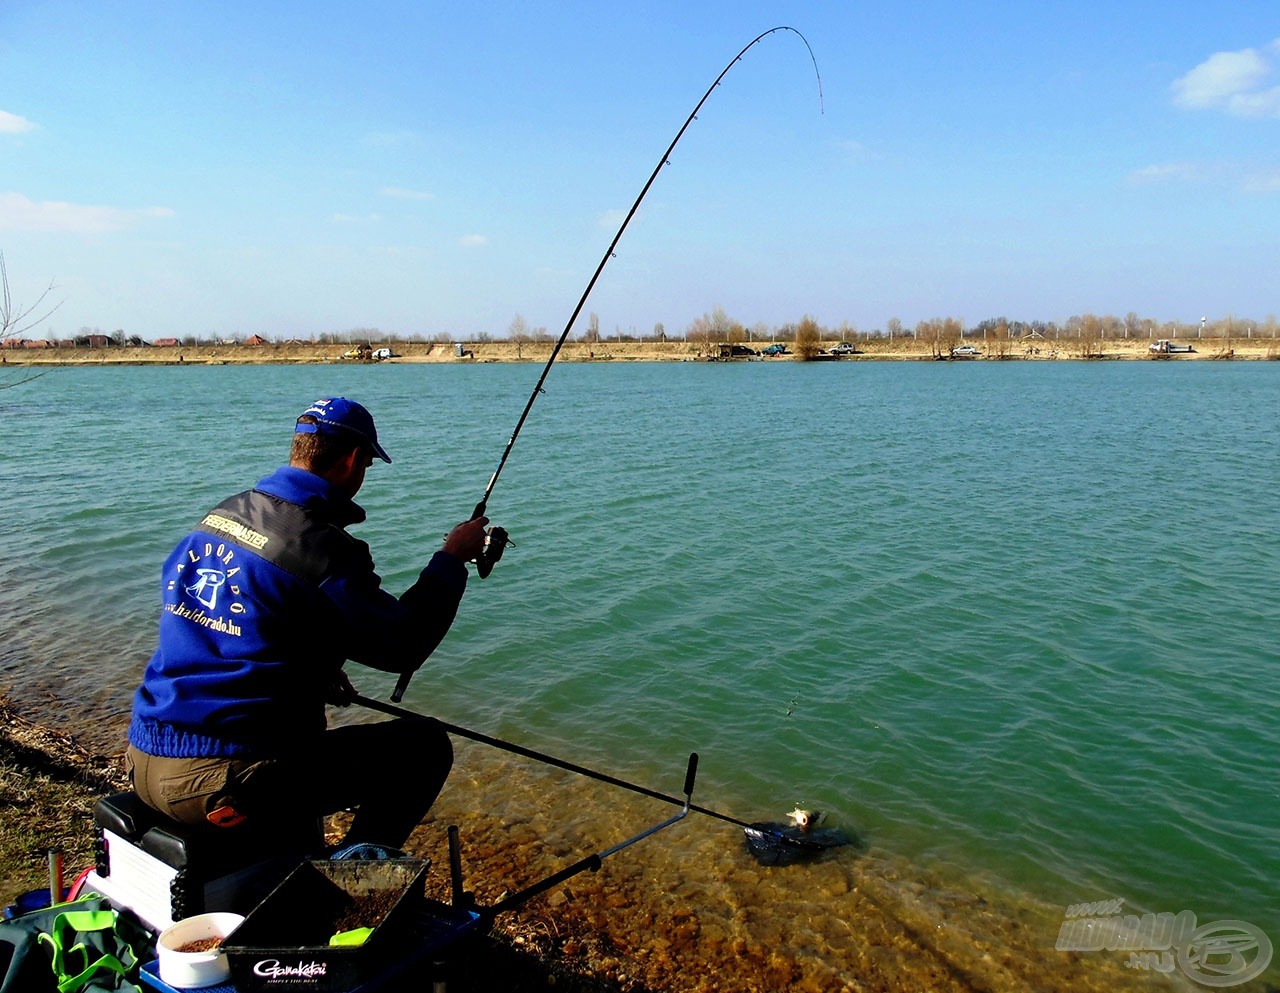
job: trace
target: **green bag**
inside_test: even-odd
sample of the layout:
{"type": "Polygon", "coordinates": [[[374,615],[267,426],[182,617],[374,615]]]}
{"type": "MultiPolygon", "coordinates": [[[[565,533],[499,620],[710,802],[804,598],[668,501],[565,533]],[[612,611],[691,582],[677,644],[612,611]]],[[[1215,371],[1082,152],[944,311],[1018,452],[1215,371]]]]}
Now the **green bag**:
{"type": "Polygon", "coordinates": [[[110,907],[105,898],[94,896],[17,917],[0,925],[0,993],[114,993],[118,991],[141,992],[136,982],[140,962],[134,948],[149,949],[149,938],[145,930],[110,907]]]}

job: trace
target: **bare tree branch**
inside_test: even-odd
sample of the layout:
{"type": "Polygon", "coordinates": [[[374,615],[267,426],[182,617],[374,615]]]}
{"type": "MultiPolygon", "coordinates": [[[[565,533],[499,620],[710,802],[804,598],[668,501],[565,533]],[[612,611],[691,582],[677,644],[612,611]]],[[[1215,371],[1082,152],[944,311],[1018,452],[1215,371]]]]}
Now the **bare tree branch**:
{"type": "Polygon", "coordinates": [[[0,382],[0,391],[17,387],[48,374],[50,370],[46,369],[38,372],[29,372],[21,378],[7,382],[0,382]]]}
{"type": "Polygon", "coordinates": [[[56,287],[53,280],[30,306],[24,308],[20,306],[15,310],[11,297],[4,255],[0,250],[0,321],[0,338],[17,337],[46,320],[61,306],[63,301],[58,302],[42,313],[32,316],[44,307],[46,300],[56,287]]]}

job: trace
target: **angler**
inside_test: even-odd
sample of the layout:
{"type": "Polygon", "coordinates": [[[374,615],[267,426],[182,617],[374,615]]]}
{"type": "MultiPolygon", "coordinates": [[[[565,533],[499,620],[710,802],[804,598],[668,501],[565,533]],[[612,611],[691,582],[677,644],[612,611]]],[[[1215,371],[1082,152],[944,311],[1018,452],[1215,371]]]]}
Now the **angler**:
{"type": "Polygon", "coordinates": [[[434,801],[453,764],[449,736],[428,722],[403,720],[326,729],[325,704],[346,702],[352,691],[342,668],[348,659],[388,672],[413,671],[436,649],[453,622],[468,579],[465,563],[483,553],[487,521],[482,515],[454,527],[411,588],[397,598],[381,588],[368,547],[344,529],[366,517],[354,500],[374,460],[391,462],[378,440],[373,418],[363,406],[345,398],[326,398],[307,408],[296,421],[289,464],[216,507],[179,543],[164,567],[159,643],[135,695],[128,754],[134,785],[142,800],[160,814],[186,825],[251,823],[259,829],[304,831],[320,817],[352,806],[358,809],[345,842],[400,848],[434,801]],[[413,754],[419,774],[405,778],[395,758],[413,754]]]}

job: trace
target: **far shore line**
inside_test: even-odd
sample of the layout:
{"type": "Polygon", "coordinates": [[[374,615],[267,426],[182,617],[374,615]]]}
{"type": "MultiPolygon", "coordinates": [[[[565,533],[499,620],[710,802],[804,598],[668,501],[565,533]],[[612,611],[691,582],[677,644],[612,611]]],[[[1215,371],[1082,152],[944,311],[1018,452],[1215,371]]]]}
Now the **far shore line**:
{"type": "MultiPolygon", "coordinates": [[[[1058,361],[1156,360],[1167,361],[1244,360],[1280,360],[1280,342],[1273,339],[1215,339],[1186,340],[1193,353],[1153,354],[1149,341],[1132,339],[1015,341],[968,341],[978,349],[977,356],[951,357],[949,344],[907,339],[858,341],[854,354],[831,355],[835,341],[823,342],[821,352],[809,361],[1058,361]]],[[[349,343],[315,344],[238,344],[174,346],[119,345],[63,348],[7,348],[0,352],[0,367],[46,367],[72,365],[185,365],[362,363],[374,360],[346,357],[353,349],[349,343]]],[[[567,341],[556,358],[566,362],[804,361],[789,342],[787,354],[721,356],[721,345],[681,341],[654,342],[567,341]]],[[[497,341],[467,344],[407,342],[373,343],[373,349],[389,349],[393,356],[376,364],[419,363],[545,363],[552,354],[553,343],[497,341]]],[[[768,342],[740,343],[756,353],[769,346],[768,342]]]]}

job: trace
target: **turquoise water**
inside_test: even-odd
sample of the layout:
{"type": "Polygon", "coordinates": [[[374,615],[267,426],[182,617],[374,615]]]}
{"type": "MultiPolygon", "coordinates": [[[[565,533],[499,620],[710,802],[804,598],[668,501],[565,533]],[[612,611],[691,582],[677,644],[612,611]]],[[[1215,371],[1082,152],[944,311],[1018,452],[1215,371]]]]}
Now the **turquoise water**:
{"type": "MultiPolygon", "coordinates": [[[[1147,910],[1250,921],[1278,940],[1277,633],[1280,629],[1279,364],[1113,363],[568,364],[554,368],[489,505],[517,542],[488,581],[473,580],[454,631],[413,683],[406,703],[453,721],[677,793],[688,751],[701,752],[700,802],[747,819],[776,819],[802,801],[894,853],[954,863],[1061,905],[1116,896],[1147,910]]],[[[446,530],[474,506],[540,370],[534,366],[66,368],[0,394],[5,453],[0,464],[0,683],[26,704],[100,729],[118,729],[153,640],[160,564],[174,541],[210,506],[285,460],[293,416],[317,396],[344,392],[370,405],[395,464],[373,469],[360,498],[371,518],[359,528],[392,590],[406,587],[446,530]]],[[[390,680],[352,669],[363,690],[385,697],[390,680]]]]}

